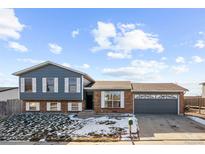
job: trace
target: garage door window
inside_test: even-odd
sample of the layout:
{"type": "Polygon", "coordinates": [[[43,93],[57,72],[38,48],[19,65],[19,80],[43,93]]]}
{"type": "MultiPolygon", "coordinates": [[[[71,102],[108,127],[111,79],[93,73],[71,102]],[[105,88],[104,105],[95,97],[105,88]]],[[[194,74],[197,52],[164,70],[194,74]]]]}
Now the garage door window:
{"type": "Polygon", "coordinates": [[[178,95],[174,94],[136,94],[135,97],[135,99],[177,99],[178,97],[178,95]]]}
{"type": "Polygon", "coordinates": [[[104,94],[105,98],[104,97],[105,101],[105,107],[108,108],[120,108],[120,103],[121,93],[120,92],[112,91],[107,92],[109,91],[105,92],[105,96],[104,94]]]}
{"type": "Polygon", "coordinates": [[[177,99],[179,97],[176,95],[167,95],[167,99],[177,99]]]}

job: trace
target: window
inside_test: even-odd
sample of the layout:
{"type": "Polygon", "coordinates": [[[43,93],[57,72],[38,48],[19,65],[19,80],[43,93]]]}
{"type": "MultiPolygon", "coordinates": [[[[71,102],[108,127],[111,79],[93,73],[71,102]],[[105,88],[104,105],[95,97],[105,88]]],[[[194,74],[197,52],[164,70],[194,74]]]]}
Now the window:
{"type": "Polygon", "coordinates": [[[72,77],[70,78],[69,79],[69,92],[74,93],[76,93],[77,89],[77,85],[76,78],[72,77]]]}
{"type": "Polygon", "coordinates": [[[47,111],[60,111],[61,109],[61,103],[59,102],[47,102],[47,111]]]}
{"type": "Polygon", "coordinates": [[[46,83],[47,87],[47,92],[54,92],[54,78],[47,78],[47,85],[46,83]]]}
{"type": "Polygon", "coordinates": [[[57,111],[58,110],[57,103],[58,102],[50,102],[50,111],[57,111]]]}
{"type": "Polygon", "coordinates": [[[40,106],[39,102],[27,102],[26,105],[26,110],[29,111],[39,111],[39,104],[40,106]]]}
{"type": "Polygon", "coordinates": [[[25,78],[25,92],[32,92],[32,78],[25,78]]]}
{"type": "Polygon", "coordinates": [[[106,91],[105,94],[104,98],[105,102],[105,107],[108,108],[120,108],[121,92],[115,91],[106,91]]]}
{"type": "Polygon", "coordinates": [[[176,94],[135,94],[135,99],[177,99],[178,97],[178,95],[176,94]]]}
{"type": "Polygon", "coordinates": [[[74,111],[78,111],[78,103],[72,103],[71,110],[74,111]]]}
{"type": "Polygon", "coordinates": [[[135,99],[139,99],[140,97],[139,93],[138,95],[137,93],[135,96],[135,99]]]}
{"type": "Polygon", "coordinates": [[[68,102],[68,111],[82,111],[82,102],[73,102],[75,103],[68,102]]]}
{"type": "Polygon", "coordinates": [[[140,95],[140,99],[145,99],[146,97],[146,95],[142,94],[140,95]]]}
{"type": "Polygon", "coordinates": [[[176,95],[167,95],[167,99],[177,99],[179,97],[176,95]]]}

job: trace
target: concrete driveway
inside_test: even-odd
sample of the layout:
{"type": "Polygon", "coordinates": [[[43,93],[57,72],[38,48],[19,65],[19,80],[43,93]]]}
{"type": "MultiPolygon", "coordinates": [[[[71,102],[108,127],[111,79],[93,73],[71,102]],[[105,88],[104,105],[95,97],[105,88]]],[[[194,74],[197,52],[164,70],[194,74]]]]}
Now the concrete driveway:
{"type": "Polygon", "coordinates": [[[159,140],[166,141],[205,141],[205,126],[194,121],[184,116],[170,115],[135,115],[138,119],[140,130],[140,134],[141,140],[152,140],[161,141],[159,140]]]}

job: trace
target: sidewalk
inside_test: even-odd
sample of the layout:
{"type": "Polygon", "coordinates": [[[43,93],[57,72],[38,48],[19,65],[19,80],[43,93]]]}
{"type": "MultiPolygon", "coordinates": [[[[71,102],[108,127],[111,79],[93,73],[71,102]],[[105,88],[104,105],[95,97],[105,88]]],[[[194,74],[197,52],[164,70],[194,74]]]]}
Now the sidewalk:
{"type": "Polygon", "coordinates": [[[64,142],[10,142],[4,141],[6,142],[0,142],[0,145],[205,145],[205,141],[201,141],[194,140],[190,141],[135,141],[133,142],[129,141],[111,142],[68,142],[70,143],[64,142]]]}

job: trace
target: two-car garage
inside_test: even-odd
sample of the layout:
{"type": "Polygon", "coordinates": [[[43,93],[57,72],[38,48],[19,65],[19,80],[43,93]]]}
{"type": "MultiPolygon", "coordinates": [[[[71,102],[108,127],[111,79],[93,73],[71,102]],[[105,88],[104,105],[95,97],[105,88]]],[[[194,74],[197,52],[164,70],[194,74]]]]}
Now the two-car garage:
{"type": "Polygon", "coordinates": [[[133,83],[132,86],[134,95],[133,102],[133,112],[136,114],[180,114],[180,108],[183,106],[180,104],[183,104],[183,100],[180,99],[180,94],[184,94],[184,92],[188,90],[184,88],[172,83],[133,83]]]}
{"type": "Polygon", "coordinates": [[[178,114],[178,95],[176,94],[158,94],[142,93],[140,94],[135,94],[134,97],[134,113],[137,114],[178,114]]]}

